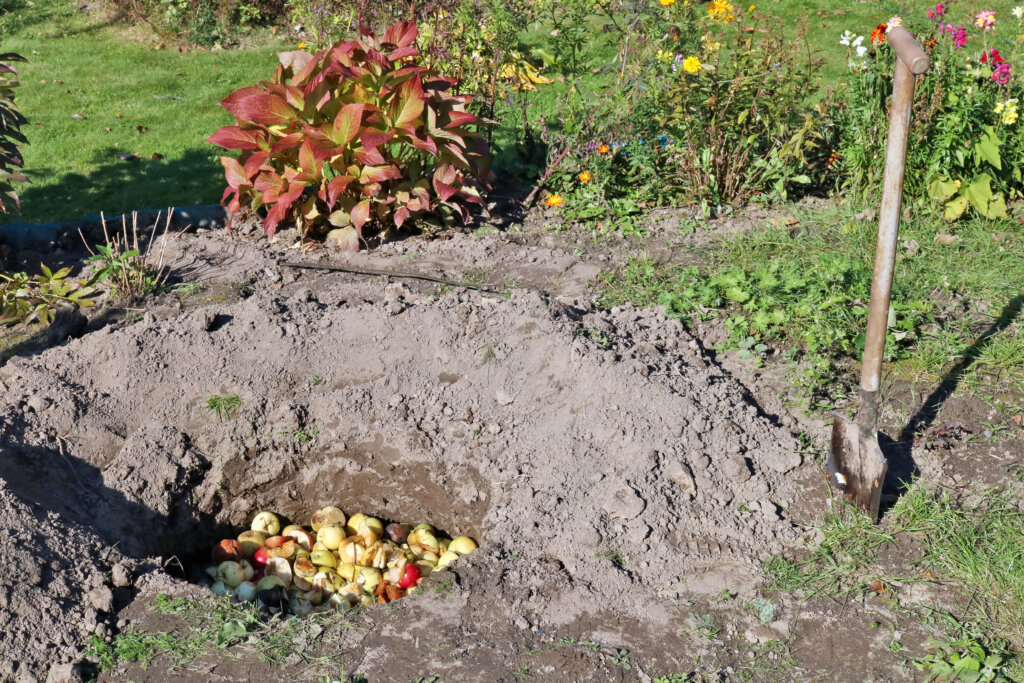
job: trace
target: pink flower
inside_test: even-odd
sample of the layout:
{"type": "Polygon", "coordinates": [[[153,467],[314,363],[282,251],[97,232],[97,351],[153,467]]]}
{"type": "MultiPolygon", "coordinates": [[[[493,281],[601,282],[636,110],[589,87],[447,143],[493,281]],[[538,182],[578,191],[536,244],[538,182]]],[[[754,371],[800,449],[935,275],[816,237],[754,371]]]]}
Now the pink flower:
{"type": "Polygon", "coordinates": [[[943,3],[939,3],[932,9],[927,10],[926,16],[931,19],[937,19],[942,17],[945,13],[946,9],[943,3]]]}
{"type": "Polygon", "coordinates": [[[1011,76],[1011,65],[1007,63],[1000,63],[995,69],[992,74],[992,80],[1001,85],[1006,85],[1009,83],[1011,76]]]}
{"type": "Polygon", "coordinates": [[[975,17],[975,24],[986,31],[994,29],[995,23],[995,11],[981,11],[975,17]]]}
{"type": "Polygon", "coordinates": [[[945,24],[942,29],[943,35],[949,35],[955,47],[960,48],[966,47],[967,37],[966,29],[961,26],[954,27],[952,24],[945,24]]]}

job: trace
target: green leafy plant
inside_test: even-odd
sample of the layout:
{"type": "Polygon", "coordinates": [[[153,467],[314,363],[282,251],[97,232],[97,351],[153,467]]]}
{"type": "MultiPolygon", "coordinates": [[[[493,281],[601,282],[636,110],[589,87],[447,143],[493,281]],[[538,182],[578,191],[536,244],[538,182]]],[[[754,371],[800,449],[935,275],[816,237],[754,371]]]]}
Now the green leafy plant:
{"type": "Polygon", "coordinates": [[[914,666],[920,670],[929,672],[929,681],[962,681],[972,683],[990,682],[1001,683],[1011,680],[1005,676],[1007,663],[1005,653],[993,652],[982,643],[970,638],[965,639],[939,647],[937,651],[913,661],[914,666]]]}
{"type": "MultiPolygon", "coordinates": [[[[693,197],[711,207],[726,204],[739,204],[760,196],[781,200],[788,197],[792,185],[816,182],[808,154],[818,149],[829,107],[828,102],[806,103],[807,93],[811,90],[821,64],[810,55],[793,50],[794,37],[785,35],[762,15],[737,14],[734,26],[723,29],[720,20],[709,19],[701,51],[684,59],[680,69],[685,75],[657,97],[658,123],[676,146],[677,178],[693,197]]],[[[795,42],[802,41],[807,29],[800,27],[795,42]]]]}
{"type": "Polygon", "coordinates": [[[18,72],[10,62],[26,62],[25,58],[15,53],[0,53],[0,211],[7,213],[8,205],[4,203],[5,198],[17,208],[21,206],[15,186],[28,182],[27,175],[15,169],[21,168],[24,162],[17,143],[25,144],[27,140],[19,128],[27,122],[14,103],[15,95],[14,89],[19,85],[18,72]]]}
{"type": "Polygon", "coordinates": [[[409,220],[431,215],[444,221],[468,217],[467,203],[481,203],[477,182],[487,177],[487,144],[473,128],[479,120],[465,109],[471,98],[449,93],[454,83],[420,65],[416,25],[406,22],[391,25],[380,39],[368,32],[355,41],[343,41],[315,55],[303,51],[281,52],[280,65],[270,80],[234,92],[221,102],[239,123],[221,128],[208,140],[223,147],[242,150],[240,158],[221,157],[228,185],[222,199],[230,212],[238,212],[244,204],[267,211],[263,228],[271,238],[282,221],[291,220],[305,237],[321,237],[333,226],[341,231],[334,234],[343,248],[358,249],[367,225],[379,230],[402,227],[409,220]]]}
{"type": "Polygon", "coordinates": [[[96,293],[91,281],[86,283],[67,280],[72,268],[66,267],[54,272],[44,264],[40,264],[41,273],[31,277],[24,273],[16,273],[9,275],[0,273],[0,325],[10,325],[36,322],[42,325],[46,325],[52,322],[57,311],[63,306],[90,307],[96,303],[91,299],[96,293]]]}
{"type": "MultiPolygon", "coordinates": [[[[130,300],[140,298],[163,287],[168,276],[164,263],[164,251],[167,240],[163,240],[155,264],[151,259],[151,249],[159,221],[154,222],[146,247],[140,247],[137,212],[132,212],[131,230],[130,234],[126,215],[121,218],[121,234],[111,237],[107,229],[105,216],[101,213],[101,217],[106,245],[96,245],[96,251],[89,250],[92,255],[86,261],[98,264],[98,268],[93,278],[93,282],[111,281],[114,293],[130,300]]],[[[164,231],[165,236],[171,222],[173,210],[168,210],[164,231]]]]}

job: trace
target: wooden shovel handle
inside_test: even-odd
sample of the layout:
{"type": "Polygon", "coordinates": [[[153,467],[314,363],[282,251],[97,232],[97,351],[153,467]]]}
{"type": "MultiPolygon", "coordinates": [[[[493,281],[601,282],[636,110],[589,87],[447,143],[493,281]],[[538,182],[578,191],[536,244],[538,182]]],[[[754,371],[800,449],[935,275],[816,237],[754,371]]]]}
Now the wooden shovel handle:
{"type": "Polygon", "coordinates": [[[929,59],[908,31],[898,26],[890,30],[887,37],[899,56],[896,62],[890,115],[876,251],[861,381],[862,412],[866,413],[866,419],[858,420],[864,429],[873,432],[877,414],[877,393],[879,388],[881,364],[884,349],[900,215],[908,134],[911,118],[915,81],[914,68],[928,69],[929,59]]]}
{"type": "Polygon", "coordinates": [[[915,75],[923,74],[929,67],[930,61],[928,56],[908,31],[901,26],[896,26],[889,29],[886,37],[897,56],[910,70],[915,75]]]}

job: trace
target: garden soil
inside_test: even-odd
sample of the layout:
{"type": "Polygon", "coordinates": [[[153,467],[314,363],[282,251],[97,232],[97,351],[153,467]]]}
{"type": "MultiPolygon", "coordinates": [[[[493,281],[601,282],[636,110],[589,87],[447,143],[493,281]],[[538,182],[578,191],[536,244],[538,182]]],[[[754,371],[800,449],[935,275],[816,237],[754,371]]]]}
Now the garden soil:
{"type": "MultiPolygon", "coordinates": [[[[156,594],[213,600],[196,582],[213,541],[244,529],[257,510],[270,509],[299,524],[325,504],[404,522],[428,522],[452,535],[470,535],[480,549],[427,579],[419,592],[392,605],[350,614],[342,624],[289,631],[293,647],[274,664],[261,660],[259,641],[217,648],[183,663],[167,657],[106,672],[100,680],[333,680],[357,674],[368,680],[513,680],[525,673],[547,680],[633,680],[699,669],[700,655],[721,647],[714,633],[701,634],[700,607],[722,598],[743,605],[757,593],[763,561],[811,541],[807,528],[828,499],[818,466],[803,456],[794,421],[771,392],[756,394],[726,370],[678,323],[654,309],[596,310],[590,302],[599,273],[615,256],[514,240],[505,234],[446,233],[447,239],[411,239],[359,254],[300,250],[285,233],[274,247],[239,230],[169,234],[157,242],[175,279],[204,286],[201,292],[130,307],[123,319],[94,316],[82,335],[8,359],[0,372],[0,680],[78,680],[96,671],[83,661],[83,648],[122,632],[189,628],[182,618],[153,610],[156,594]],[[290,267],[293,262],[368,271],[382,268],[474,285],[473,289],[427,280],[290,267]],[[207,408],[210,395],[239,395],[238,413],[221,415],[207,408]]],[[[759,645],[787,638],[801,608],[777,601],[774,617],[741,609],[721,636],[759,645]]]]}

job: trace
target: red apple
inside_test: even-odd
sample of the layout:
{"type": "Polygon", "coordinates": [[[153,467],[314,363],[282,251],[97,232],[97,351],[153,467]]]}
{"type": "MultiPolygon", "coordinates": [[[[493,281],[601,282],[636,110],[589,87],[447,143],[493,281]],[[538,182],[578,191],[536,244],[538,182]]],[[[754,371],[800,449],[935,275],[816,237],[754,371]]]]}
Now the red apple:
{"type": "Polygon", "coordinates": [[[415,586],[420,579],[422,575],[421,569],[415,564],[410,563],[406,567],[405,571],[398,583],[400,587],[407,589],[415,586]]]}
{"type": "Polygon", "coordinates": [[[261,572],[265,567],[269,558],[269,557],[266,547],[260,547],[254,552],[252,560],[252,564],[255,569],[261,572]]]}

